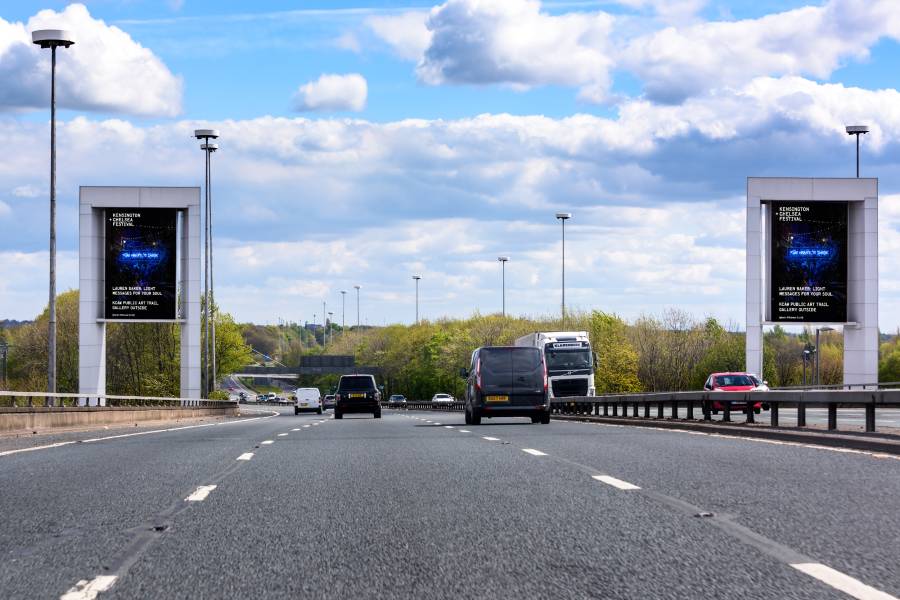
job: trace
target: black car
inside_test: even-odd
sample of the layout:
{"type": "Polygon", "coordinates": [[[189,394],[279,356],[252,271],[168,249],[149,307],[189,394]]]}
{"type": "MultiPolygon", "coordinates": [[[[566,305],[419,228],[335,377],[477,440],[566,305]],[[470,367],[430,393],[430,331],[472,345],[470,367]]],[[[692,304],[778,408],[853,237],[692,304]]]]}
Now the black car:
{"type": "Polygon", "coordinates": [[[373,413],[374,418],[381,418],[381,395],[376,383],[374,376],[365,374],[345,375],[341,376],[335,396],[334,419],[341,419],[346,413],[373,413]]]}
{"type": "Polygon", "coordinates": [[[533,423],[550,424],[550,408],[547,373],[543,355],[538,348],[530,347],[504,347],[482,347],[473,352],[469,370],[461,368],[461,375],[467,379],[465,398],[465,422],[469,425],[479,425],[483,417],[519,416],[530,417],[533,423]]]}

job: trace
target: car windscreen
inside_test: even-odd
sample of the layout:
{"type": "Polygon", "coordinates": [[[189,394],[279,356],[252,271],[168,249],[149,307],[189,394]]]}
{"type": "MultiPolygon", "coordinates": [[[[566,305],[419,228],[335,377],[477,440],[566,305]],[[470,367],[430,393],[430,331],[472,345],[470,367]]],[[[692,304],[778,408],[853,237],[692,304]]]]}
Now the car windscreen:
{"type": "Polygon", "coordinates": [[[746,375],[723,375],[715,377],[715,386],[720,387],[745,386],[753,386],[757,385],[746,375]]]}
{"type": "Polygon", "coordinates": [[[339,386],[341,391],[370,391],[374,389],[373,379],[368,376],[345,376],[341,378],[339,386]]]}
{"type": "Polygon", "coordinates": [[[559,370],[591,369],[592,365],[592,355],[590,349],[546,349],[547,368],[554,371],[559,370]]]}

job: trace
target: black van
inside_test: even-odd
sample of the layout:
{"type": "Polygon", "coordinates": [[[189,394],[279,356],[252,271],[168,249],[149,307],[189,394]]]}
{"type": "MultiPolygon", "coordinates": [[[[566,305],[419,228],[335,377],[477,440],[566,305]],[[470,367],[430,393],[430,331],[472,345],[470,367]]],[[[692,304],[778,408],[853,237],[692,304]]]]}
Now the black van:
{"type": "Polygon", "coordinates": [[[461,369],[461,375],[467,379],[465,398],[465,422],[469,425],[479,425],[482,417],[519,416],[531,417],[533,423],[549,424],[550,420],[550,409],[546,368],[543,356],[539,349],[532,347],[503,346],[499,347],[481,347],[473,352],[469,369],[461,369]]]}

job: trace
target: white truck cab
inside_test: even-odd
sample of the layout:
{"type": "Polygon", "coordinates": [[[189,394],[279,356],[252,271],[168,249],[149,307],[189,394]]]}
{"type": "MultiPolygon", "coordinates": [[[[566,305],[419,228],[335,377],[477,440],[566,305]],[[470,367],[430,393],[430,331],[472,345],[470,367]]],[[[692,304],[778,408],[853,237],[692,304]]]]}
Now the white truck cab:
{"type": "Polygon", "coordinates": [[[550,398],[555,398],[579,396],[596,396],[594,377],[594,356],[587,331],[562,331],[560,332],[536,332],[518,338],[515,342],[515,346],[529,346],[538,348],[543,351],[548,373],[550,398]]]}

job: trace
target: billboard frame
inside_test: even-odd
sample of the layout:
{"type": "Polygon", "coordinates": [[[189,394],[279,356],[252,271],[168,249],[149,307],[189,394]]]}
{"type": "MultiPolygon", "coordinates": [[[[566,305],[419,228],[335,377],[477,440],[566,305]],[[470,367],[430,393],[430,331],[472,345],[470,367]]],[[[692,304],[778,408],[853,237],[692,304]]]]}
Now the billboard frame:
{"type": "Polygon", "coordinates": [[[200,315],[201,290],[200,285],[200,187],[83,186],[79,189],[79,393],[92,396],[106,394],[106,324],[110,322],[143,323],[178,323],[181,329],[180,344],[180,398],[201,398],[200,315]],[[107,319],[105,315],[105,212],[111,208],[166,208],[179,210],[180,229],[178,243],[177,288],[180,298],[177,302],[176,319],[107,319]]]}
{"type": "Polygon", "coordinates": [[[746,230],[746,367],[749,372],[762,374],[763,356],[763,326],[771,325],[815,327],[826,325],[837,325],[843,328],[844,344],[843,382],[847,385],[877,383],[878,374],[878,179],[872,178],[747,177],[746,230]],[[771,278],[769,250],[771,215],[767,214],[770,203],[779,201],[812,203],[827,202],[848,202],[847,245],[847,322],[824,322],[770,321],[771,278]]]}

